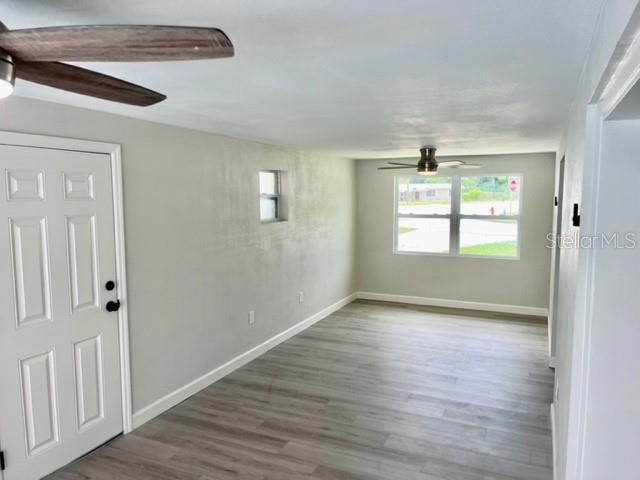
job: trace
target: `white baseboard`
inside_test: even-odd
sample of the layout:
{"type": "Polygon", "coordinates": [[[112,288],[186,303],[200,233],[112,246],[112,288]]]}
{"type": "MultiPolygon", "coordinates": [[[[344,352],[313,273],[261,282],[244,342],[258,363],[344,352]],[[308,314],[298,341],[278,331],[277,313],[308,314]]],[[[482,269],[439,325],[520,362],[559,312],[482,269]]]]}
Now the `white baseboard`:
{"type": "Polygon", "coordinates": [[[281,343],[297,334],[350,303],[358,297],[354,293],[325,308],[319,312],[269,339],[255,347],[247,351],[189,383],[168,394],[149,405],[139,410],[133,414],[133,429],[137,428],[167,410],[246,364],[281,343]]]}
{"type": "Polygon", "coordinates": [[[430,306],[454,308],[484,311],[544,317],[548,317],[548,309],[536,307],[475,302],[456,300],[390,294],[368,292],[356,292],[357,298],[362,299],[410,304],[430,306]]]}
{"type": "Polygon", "coordinates": [[[556,422],[555,407],[555,403],[551,403],[550,408],[551,434],[552,432],[552,460],[553,480],[557,480],[559,477],[557,466],[557,453],[556,446],[557,448],[556,439],[556,422]]]}
{"type": "Polygon", "coordinates": [[[547,309],[532,307],[473,302],[389,294],[366,292],[357,292],[344,298],[251,349],[241,354],[220,366],[137,411],[133,415],[133,429],[137,428],[172,407],[236,370],[286,340],[306,329],[356,299],[364,299],[411,304],[487,311],[547,317],[547,309]]]}

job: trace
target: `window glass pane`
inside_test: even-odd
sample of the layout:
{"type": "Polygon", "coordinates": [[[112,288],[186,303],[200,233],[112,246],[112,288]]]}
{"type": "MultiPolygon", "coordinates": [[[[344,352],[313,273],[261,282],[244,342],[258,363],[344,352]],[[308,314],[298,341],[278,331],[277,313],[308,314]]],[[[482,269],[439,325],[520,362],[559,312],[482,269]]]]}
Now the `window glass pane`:
{"type": "Polygon", "coordinates": [[[451,178],[446,177],[428,178],[403,177],[398,179],[398,213],[403,214],[443,214],[447,215],[451,213],[451,178]]]}
{"type": "Polygon", "coordinates": [[[466,215],[518,215],[519,211],[521,180],[521,176],[467,176],[461,178],[461,214],[466,215]]]}
{"type": "Polygon", "coordinates": [[[398,218],[398,238],[397,245],[398,251],[407,252],[440,253],[449,253],[449,219],[415,218],[398,218]]]}
{"type": "Polygon", "coordinates": [[[277,172],[267,171],[259,171],[260,193],[263,194],[274,195],[278,194],[277,176],[277,172]]]}
{"type": "Polygon", "coordinates": [[[260,200],[260,215],[261,221],[267,221],[276,220],[277,216],[277,199],[273,198],[264,198],[263,196],[260,200]]]}
{"type": "Polygon", "coordinates": [[[518,257],[518,221],[514,219],[502,220],[498,219],[494,220],[488,219],[461,219],[460,224],[460,255],[477,256],[518,257]]]}

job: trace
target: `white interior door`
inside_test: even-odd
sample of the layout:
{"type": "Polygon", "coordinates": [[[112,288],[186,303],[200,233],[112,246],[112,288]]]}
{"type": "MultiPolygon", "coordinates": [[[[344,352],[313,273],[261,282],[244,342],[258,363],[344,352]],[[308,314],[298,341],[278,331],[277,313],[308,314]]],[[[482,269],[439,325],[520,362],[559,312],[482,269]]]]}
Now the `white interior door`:
{"type": "Polygon", "coordinates": [[[116,289],[108,291],[105,287],[107,281],[116,281],[116,267],[113,200],[110,156],[102,154],[13,146],[0,146],[0,284],[0,449],[5,453],[6,467],[3,480],[38,479],[89,451],[122,431],[122,413],[119,350],[118,315],[105,309],[107,302],[116,300],[116,289]]]}

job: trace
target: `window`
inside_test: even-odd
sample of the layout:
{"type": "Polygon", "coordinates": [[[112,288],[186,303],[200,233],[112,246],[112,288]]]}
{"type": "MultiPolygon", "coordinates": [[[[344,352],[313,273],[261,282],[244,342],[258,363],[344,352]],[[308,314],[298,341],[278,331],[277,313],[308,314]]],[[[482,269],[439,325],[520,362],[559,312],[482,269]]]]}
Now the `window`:
{"type": "Polygon", "coordinates": [[[445,177],[427,178],[415,176],[413,177],[402,177],[398,179],[397,188],[398,205],[397,212],[397,250],[403,252],[426,253],[450,253],[450,234],[451,210],[452,177],[445,177]]]}
{"type": "Polygon", "coordinates": [[[270,170],[268,171],[259,171],[260,207],[260,216],[261,222],[265,223],[286,220],[286,210],[285,201],[282,190],[284,173],[286,172],[270,170]]]}
{"type": "Polygon", "coordinates": [[[468,176],[450,175],[452,176],[427,178],[418,176],[398,177],[396,195],[396,229],[395,250],[399,253],[416,253],[503,258],[519,258],[519,241],[520,197],[522,182],[522,175],[490,176],[486,175],[468,176]]]}

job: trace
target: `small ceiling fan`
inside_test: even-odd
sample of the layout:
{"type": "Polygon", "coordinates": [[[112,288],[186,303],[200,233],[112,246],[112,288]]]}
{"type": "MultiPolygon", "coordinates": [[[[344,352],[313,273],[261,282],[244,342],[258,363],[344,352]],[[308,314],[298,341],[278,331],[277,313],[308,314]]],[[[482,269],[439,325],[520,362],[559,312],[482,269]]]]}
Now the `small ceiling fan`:
{"type": "Polygon", "coordinates": [[[213,59],[234,56],[234,45],[224,32],[215,28],[145,25],[90,25],[49,27],[18,30],[9,30],[0,21],[0,99],[12,94],[16,77],[25,80],[76,93],[136,106],[148,106],[163,101],[166,96],[140,86],[90,70],[59,62],[135,62],[213,59]]]}
{"type": "Polygon", "coordinates": [[[389,167],[379,167],[378,170],[410,169],[417,169],[417,174],[425,176],[433,176],[437,175],[439,168],[454,168],[473,169],[483,167],[479,164],[471,164],[457,160],[438,162],[436,158],[436,147],[424,147],[420,149],[421,157],[417,164],[412,164],[396,162],[388,162],[389,167]]]}

